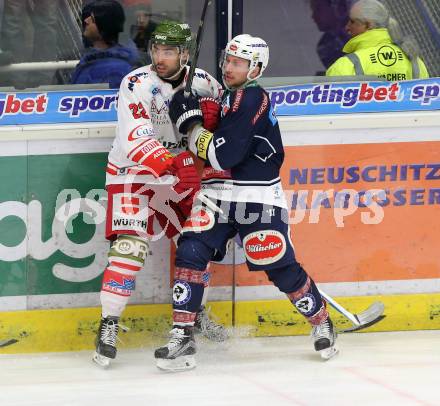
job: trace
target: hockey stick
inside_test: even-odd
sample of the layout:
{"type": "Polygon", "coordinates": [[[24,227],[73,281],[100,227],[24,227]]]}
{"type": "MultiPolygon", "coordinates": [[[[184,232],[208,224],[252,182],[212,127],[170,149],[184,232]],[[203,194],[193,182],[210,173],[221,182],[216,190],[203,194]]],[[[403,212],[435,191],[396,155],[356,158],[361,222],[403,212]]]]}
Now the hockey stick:
{"type": "MultiPolygon", "coordinates": [[[[340,333],[357,331],[368,327],[382,320],[386,316],[383,315],[384,309],[384,304],[381,302],[375,302],[362,312],[358,314],[353,314],[347,310],[327,294],[318,288],[319,292],[324,299],[337,311],[349,320],[350,320],[354,327],[339,330],[340,333]]],[[[223,219],[228,220],[222,209],[218,206],[210,199],[205,195],[200,192],[197,195],[197,199],[207,206],[209,208],[220,215],[223,219]]]]}
{"type": "Polygon", "coordinates": [[[321,295],[333,308],[344,316],[352,322],[353,326],[345,329],[340,330],[338,331],[342,333],[347,332],[352,332],[361,330],[375,324],[385,318],[384,311],[385,308],[382,302],[377,301],[370,305],[367,309],[363,311],[358,314],[351,313],[343,307],[327,294],[318,288],[321,295]]]}
{"type": "Polygon", "coordinates": [[[205,0],[200,21],[198,30],[196,38],[196,42],[193,54],[191,60],[191,64],[186,83],[184,91],[184,95],[187,99],[191,92],[191,88],[196,67],[200,51],[202,38],[205,19],[206,14],[208,5],[211,3],[211,0],[205,0]]]}
{"type": "Polygon", "coordinates": [[[18,340],[14,339],[8,339],[4,340],[0,340],[0,348],[2,348],[7,346],[18,342],[18,340]]]}

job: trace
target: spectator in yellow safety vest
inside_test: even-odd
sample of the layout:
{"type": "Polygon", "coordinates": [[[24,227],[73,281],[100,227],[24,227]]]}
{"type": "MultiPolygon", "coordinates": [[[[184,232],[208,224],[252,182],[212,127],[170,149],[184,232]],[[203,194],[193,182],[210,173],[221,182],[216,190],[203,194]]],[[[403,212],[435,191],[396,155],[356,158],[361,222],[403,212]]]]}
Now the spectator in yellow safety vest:
{"type": "Polygon", "coordinates": [[[346,55],[340,58],[329,67],[326,73],[327,76],[341,76],[364,75],[376,76],[391,81],[398,81],[430,77],[426,67],[419,55],[419,48],[413,39],[403,36],[398,23],[390,14],[386,7],[380,2],[376,0],[359,0],[351,8],[348,22],[345,28],[351,37],[342,50],[346,55]]]}

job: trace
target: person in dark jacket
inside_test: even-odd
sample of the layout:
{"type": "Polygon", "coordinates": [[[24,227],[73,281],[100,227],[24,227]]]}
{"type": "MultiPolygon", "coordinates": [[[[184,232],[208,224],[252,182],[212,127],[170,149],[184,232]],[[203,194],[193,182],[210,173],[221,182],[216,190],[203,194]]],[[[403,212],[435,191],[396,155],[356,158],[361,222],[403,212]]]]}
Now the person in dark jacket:
{"type": "Polygon", "coordinates": [[[124,11],[121,5],[115,0],[96,0],[85,5],[82,11],[83,31],[83,37],[87,52],[84,54],[72,75],[71,84],[108,83],[110,88],[119,88],[121,82],[124,76],[138,66],[139,55],[136,49],[124,46],[118,43],[119,35],[123,30],[125,19],[124,11]]]}
{"type": "MultiPolygon", "coordinates": [[[[342,49],[350,37],[345,28],[349,17],[348,16],[352,0],[311,0],[312,17],[319,30],[323,33],[316,46],[316,51],[325,69],[332,65],[337,59],[344,55],[342,49]]],[[[318,72],[317,75],[325,75],[325,72],[318,72]]]]}

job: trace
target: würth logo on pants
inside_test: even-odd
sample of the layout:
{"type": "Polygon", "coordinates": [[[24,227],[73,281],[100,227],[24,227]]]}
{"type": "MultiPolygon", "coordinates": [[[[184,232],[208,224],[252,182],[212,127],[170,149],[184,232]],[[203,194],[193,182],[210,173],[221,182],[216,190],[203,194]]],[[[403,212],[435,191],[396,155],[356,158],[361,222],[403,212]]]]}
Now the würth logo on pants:
{"type": "Polygon", "coordinates": [[[140,209],[139,204],[140,206],[140,201],[138,197],[134,197],[122,196],[121,199],[121,210],[124,214],[135,215],[139,213],[140,209]]]}

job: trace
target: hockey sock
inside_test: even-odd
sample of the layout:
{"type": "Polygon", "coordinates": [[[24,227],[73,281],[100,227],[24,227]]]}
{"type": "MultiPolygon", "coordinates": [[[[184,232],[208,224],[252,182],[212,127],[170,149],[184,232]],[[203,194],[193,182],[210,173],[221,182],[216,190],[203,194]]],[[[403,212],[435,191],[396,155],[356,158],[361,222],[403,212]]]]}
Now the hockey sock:
{"type": "Polygon", "coordinates": [[[135,288],[135,283],[136,275],[143,266],[147,251],[148,246],[147,242],[137,237],[120,235],[113,243],[109,253],[109,262],[104,272],[100,297],[102,306],[102,317],[113,316],[120,317],[127,304],[128,300],[135,288]]]}
{"type": "Polygon", "coordinates": [[[204,290],[201,305],[201,306],[205,306],[207,302],[209,290],[209,286],[211,278],[211,273],[209,269],[210,268],[210,264],[208,263],[207,267],[205,270],[205,276],[204,281],[205,279],[204,290]]]}
{"type": "Polygon", "coordinates": [[[197,312],[201,305],[205,286],[209,279],[209,273],[205,271],[200,271],[193,269],[176,267],[174,276],[173,297],[173,324],[179,326],[192,326],[195,322],[197,312]]]}
{"type": "Polygon", "coordinates": [[[311,325],[319,325],[328,318],[328,313],[326,308],[326,304],[323,300],[313,280],[308,276],[307,279],[303,287],[291,293],[286,293],[289,299],[300,313],[308,320],[311,325]]]}

